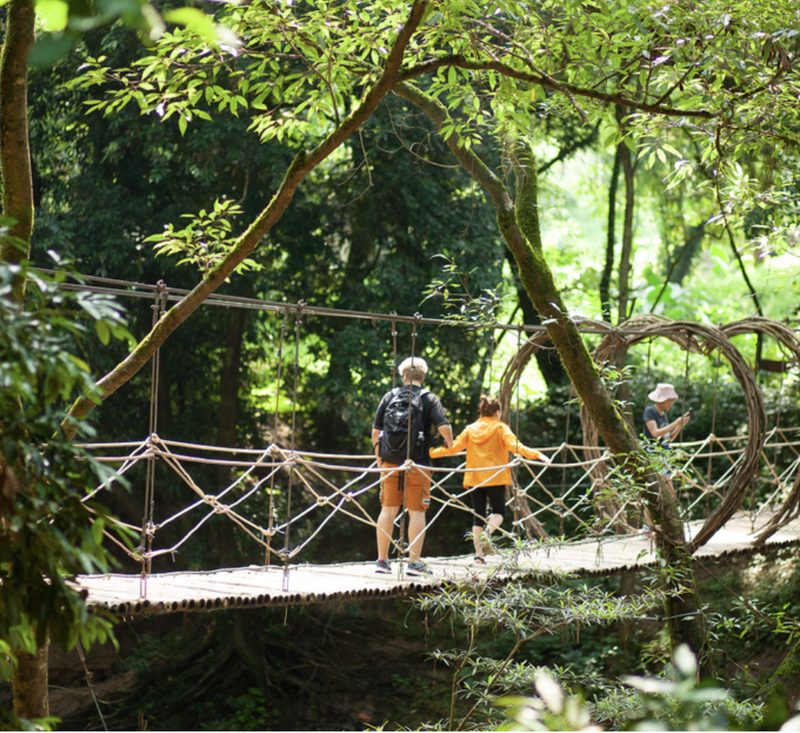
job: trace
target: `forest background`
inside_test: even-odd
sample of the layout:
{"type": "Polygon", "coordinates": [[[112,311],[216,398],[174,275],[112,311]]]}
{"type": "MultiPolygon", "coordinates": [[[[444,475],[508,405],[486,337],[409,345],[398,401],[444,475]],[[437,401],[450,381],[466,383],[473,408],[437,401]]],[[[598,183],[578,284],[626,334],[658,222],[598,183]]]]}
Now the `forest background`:
{"type": "MultiPolygon", "coordinates": [[[[239,69],[202,95],[193,114],[173,108],[174,99],[149,99],[145,85],[156,58],[130,25],[118,23],[76,35],[70,50],[31,71],[28,94],[33,190],[36,214],[30,248],[31,264],[48,269],[65,260],[83,274],[191,290],[280,187],[296,153],[294,132],[266,133],[239,69]],[[153,240],[171,226],[157,244],[180,241],[181,249],[155,256],[153,240]],[[144,70],[144,80],[108,75],[105,68],[144,70]],[[193,230],[178,238],[188,214],[193,230]]],[[[796,224],[794,214],[794,147],[764,141],[736,153],[722,182],[703,148],[683,129],[628,136],[631,110],[610,100],[589,119],[570,113],[541,85],[517,89],[515,125],[525,128],[537,158],[542,246],[570,313],[619,323],[640,312],[716,324],[758,313],[796,324],[796,224]]],[[[260,242],[251,267],[228,278],[219,293],[377,313],[422,314],[427,317],[534,324],[542,322],[519,277],[518,264],[500,233],[492,201],[457,162],[427,116],[401,96],[387,95],[355,133],[307,175],[280,220],[260,242]]],[[[305,448],[332,453],[366,452],[373,408],[393,377],[390,324],[310,317],[302,321],[296,411],[291,410],[289,378],[295,367],[292,353],[283,353],[284,383],[277,383],[280,317],[251,311],[203,306],[170,335],[159,351],[158,433],[178,441],[254,447],[290,439],[305,448]]],[[[265,660],[277,658],[262,628],[293,628],[255,619],[255,613],[204,618],[202,642],[185,655],[193,664],[216,654],[219,671],[247,667],[261,684],[246,691],[240,670],[182,726],[236,727],[245,711],[254,727],[291,727],[279,708],[262,709],[271,678],[265,660]]],[[[487,328],[421,327],[414,347],[432,363],[428,386],[441,397],[457,430],[474,417],[479,392],[492,390],[516,344],[487,328]]],[[[696,413],[685,437],[710,433],[712,414],[732,434],[745,428],[744,400],[735,381],[714,363],[654,342],[649,351],[629,354],[631,393],[638,411],[655,381],[671,381],[688,392],[696,413]]],[[[580,442],[577,413],[563,368],[551,350],[529,368],[512,420],[525,444],[556,446],[570,423],[573,442],[580,442]]],[[[142,369],[87,418],[102,441],[139,439],[149,431],[150,374],[142,369]]],[[[250,564],[255,550],[221,518],[176,557],[174,568],[207,568],[250,564]]],[[[542,644],[529,657],[556,667],[577,656],[576,665],[601,664],[614,671],[632,656],[605,633],[592,644],[542,644]]],[[[374,539],[371,529],[335,523],[308,548],[306,561],[371,559],[374,539]]],[[[795,16],[773,13],[784,25],[759,38],[761,58],[788,79],[794,70],[795,16]]],[[[158,658],[176,655],[185,635],[198,636],[192,619],[159,641],[149,635],[126,663],[146,676],[158,658]]],[[[96,376],[111,372],[127,355],[126,341],[110,341],[99,337],[84,339],[82,357],[96,376]]],[[[175,727],[182,695],[208,695],[197,668],[169,705],[147,704],[152,727],[175,727]]],[[[426,554],[463,552],[464,519],[456,515],[447,518],[426,541],[426,554]]],[[[758,375],[772,410],[797,408],[794,378],[762,371],[758,375]]],[[[143,477],[132,473],[130,491],[116,491],[105,500],[114,513],[140,515],[143,477]]],[[[502,172],[510,157],[477,127],[462,134],[491,166],[502,172]]],[[[776,344],[743,335],[736,343],[754,365],[783,358],[776,344]]],[[[125,303],[127,329],[139,342],[153,325],[150,303],[125,303]]],[[[165,511],[183,506],[182,488],[166,471],[156,477],[165,511]]],[[[286,119],[300,119],[302,93],[289,72],[281,80],[286,99],[299,99],[286,119]]],[[[198,484],[220,488],[232,480],[225,470],[198,470],[198,484]]],[[[741,22],[733,13],[708,20],[720,37],[741,22]]],[[[177,30],[163,37],[165,58],[188,40],[177,30]]],[[[659,637],[652,623],[643,623],[634,638],[641,647],[659,637]]],[[[282,694],[309,686],[289,675],[277,684],[282,694]]],[[[411,349],[410,333],[401,327],[397,345],[401,356],[411,349]]],[[[311,118],[302,134],[321,137],[325,124],[311,118]]],[[[487,129],[502,127],[487,109],[478,107],[487,129]]],[[[432,75],[429,89],[456,83],[444,71],[444,80],[432,75]]],[[[657,672],[665,656],[655,654],[654,665],[624,671],[657,672]]],[[[393,684],[400,695],[414,687],[413,680],[393,684]]],[[[731,640],[743,618],[731,612],[731,640]]],[[[643,6],[640,17],[658,18],[658,12],[643,6]]],[[[748,633],[764,635],[764,627],[749,625],[748,633]]],[[[365,500],[374,514],[378,500],[365,500]]]]}

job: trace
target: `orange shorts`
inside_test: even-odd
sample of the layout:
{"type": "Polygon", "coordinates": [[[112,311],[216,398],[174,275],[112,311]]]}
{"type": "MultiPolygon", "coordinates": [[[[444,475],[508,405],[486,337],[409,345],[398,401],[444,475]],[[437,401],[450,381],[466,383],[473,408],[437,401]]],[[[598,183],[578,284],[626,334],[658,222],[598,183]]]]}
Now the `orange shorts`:
{"type": "MultiPolygon", "coordinates": [[[[431,472],[421,467],[415,467],[407,471],[394,471],[384,474],[381,480],[381,505],[385,507],[399,507],[403,504],[404,486],[405,484],[405,507],[410,511],[426,511],[430,504],[431,488],[431,472]]],[[[396,468],[397,464],[383,462],[380,468],[396,468]]]]}

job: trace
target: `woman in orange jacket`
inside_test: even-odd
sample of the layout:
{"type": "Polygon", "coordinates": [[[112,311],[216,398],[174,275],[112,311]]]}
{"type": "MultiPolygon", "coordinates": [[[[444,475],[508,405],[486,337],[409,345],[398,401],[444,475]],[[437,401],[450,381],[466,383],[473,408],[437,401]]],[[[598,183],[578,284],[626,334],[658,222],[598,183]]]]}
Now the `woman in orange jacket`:
{"type": "Polygon", "coordinates": [[[505,514],[505,499],[506,485],[511,484],[511,472],[507,465],[509,452],[518,453],[529,459],[549,463],[549,459],[543,454],[520,443],[507,425],[500,420],[501,408],[499,400],[486,395],[480,395],[480,419],[467,426],[454,442],[451,448],[439,447],[430,451],[431,458],[454,455],[466,449],[466,471],[464,475],[464,488],[473,488],[471,494],[474,512],[473,527],[473,539],[477,563],[484,563],[482,537],[484,530],[488,536],[502,524],[505,514]],[[491,505],[492,513],[486,522],[487,497],[491,505]]]}

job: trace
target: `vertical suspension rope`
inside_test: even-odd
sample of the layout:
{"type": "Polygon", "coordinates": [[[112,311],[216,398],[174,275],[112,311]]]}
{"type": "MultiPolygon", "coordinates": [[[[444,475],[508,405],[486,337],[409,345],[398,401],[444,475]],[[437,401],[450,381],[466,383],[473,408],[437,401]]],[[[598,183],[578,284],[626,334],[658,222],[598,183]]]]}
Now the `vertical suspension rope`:
{"type": "MultiPolygon", "coordinates": [[[[407,531],[409,522],[407,517],[408,511],[406,507],[407,483],[408,473],[403,470],[397,478],[403,482],[403,500],[400,518],[399,533],[399,545],[406,554],[410,548],[411,542],[411,538],[407,536],[407,531]]],[[[413,382],[409,386],[408,422],[406,446],[407,450],[406,460],[410,460],[411,438],[411,402],[413,394],[413,382]]],[[[418,312],[414,314],[414,320],[412,324],[410,355],[413,363],[414,358],[416,355],[416,349],[417,327],[422,315],[418,312]]]]}
{"type": "Polygon", "coordinates": [[[487,394],[493,395],[492,389],[493,373],[493,366],[494,354],[497,344],[497,339],[495,335],[496,320],[491,325],[486,328],[491,328],[491,334],[490,345],[488,355],[487,380],[488,384],[487,394]]]}
{"type": "MultiPolygon", "coordinates": [[[[278,433],[279,415],[279,408],[281,387],[282,369],[282,354],[289,309],[287,305],[279,332],[279,342],[277,358],[277,374],[274,417],[273,426],[273,443],[278,433]]],[[[274,481],[276,472],[274,465],[270,477],[270,487],[267,540],[265,551],[265,566],[271,564],[271,544],[274,533],[274,481]]]]}
{"type": "Polygon", "coordinates": [[[295,469],[295,459],[294,454],[295,448],[297,392],[299,365],[299,353],[300,327],[302,323],[303,310],[306,304],[304,300],[299,300],[297,306],[295,325],[295,345],[294,374],[292,398],[292,422],[290,440],[290,447],[292,455],[292,463],[290,467],[289,482],[287,496],[286,525],[283,554],[284,568],[282,588],[285,593],[289,591],[289,567],[290,553],[289,546],[292,497],[295,469]]]}
{"type": "MultiPolygon", "coordinates": [[[[396,385],[397,365],[397,337],[398,335],[396,322],[393,318],[391,322],[392,326],[392,331],[391,331],[393,346],[393,356],[392,379],[392,385],[391,389],[394,389],[396,385]]],[[[395,315],[394,311],[391,315],[395,315]]]]}
{"type": "MultiPolygon", "coordinates": [[[[684,375],[683,396],[682,394],[681,414],[686,413],[686,399],[689,377],[689,358],[690,352],[688,346],[688,340],[687,345],[685,361],[684,375]]],[[[683,426],[681,427],[678,438],[682,438],[683,426]]],[[[688,338],[691,338],[690,334],[688,338]]]]}
{"type": "MultiPolygon", "coordinates": [[[[520,367],[517,372],[516,389],[516,411],[514,432],[519,442],[519,422],[521,399],[521,390],[522,370],[520,367]]],[[[519,513],[519,501],[518,497],[522,490],[519,484],[517,467],[512,470],[512,475],[514,494],[514,514],[519,513]]],[[[518,360],[521,349],[521,339],[524,328],[524,319],[523,323],[519,325],[518,329],[517,346],[517,358],[518,360]]]]}
{"type": "MultiPolygon", "coordinates": [[[[686,412],[686,397],[689,380],[689,359],[690,353],[689,346],[691,339],[691,335],[687,333],[687,343],[684,372],[684,380],[681,410],[681,416],[686,412]]],[[[678,487],[673,483],[676,501],[681,511],[681,516],[684,517],[684,509],[681,503],[680,497],[678,493],[678,487]]],[[[683,425],[681,425],[678,435],[678,440],[683,440],[683,425]]]]}
{"type": "MultiPolygon", "coordinates": [[[[516,390],[516,396],[517,408],[515,424],[515,435],[519,436],[519,419],[521,398],[520,397],[522,374],[522,368],[519,368],[517,373],[516,390]]],[[[517,354],[519,359],[521,347],[521,339],[524,328],[524,321],[518,328],[517,354]]]]}
{"type": "MultiPolygon", "coordinates": [[[[714,392],[712,406],[712,412],[711,435],[714,436],[710,442],[706,482],[709,487],[711,486],[712,462],[714,447],[716,440],[715,431],[716,417],[718,385],[719,372],[721,355],[717,349],[715,369],[714,388],[714,392]]],[[[710,492],[706,491],[705,516],[707,518],[710,512],[710,492]]]]}
{"type": "Polygon", "coordinates": [[[559,532],[560,536],[564,537],[564,524],[563,520],[564,510],[563,498],[566,490],[566,481],[567,447],[569,440],[570,421],[571,413],[570,406],[573,396],[573,385],[570,378],[568,390],[568,397],[566,406],[567,410],[565,424],[565,429],[564,446],[561,453],[562,473],[559,497],[559,532]]]}
{"type": "MultiPolygon", "coordinates": [[[[151,453],[147,458],[145,484],[145,493],[142,526],[139,549],[143,554],[141,562],[139,599],[146,599],[147,587],[147,577],[152,571],[152,560],[151,556],[153,539],[155,460],[151,453]]],[[[149,426],[149,440],[153,439],[157,433],[158,395],[159,389],[160,361],[160,346],[154,353],[151,364],[151,376],[149,426]]],[[[165,312],[169,292],[163,279],[156,283],[155,300],[152,308],[152,328],[154,328],[165,312]]]]}
{"type": "MultiPolygon", "coordinates": [[[[784,378],[785,370],[784,366],[787,362],[786,354],[783,345],[779,343],[779,350],[781,357],[781,364],[779,388],[778,404],[776,417],[775,432],[777,438],[779,434],[780,424],[782,413],[782,400],[784,388],[784,378]]],[[[777,441],[776,440],[773,458],[773,463],[777,464],[779,449],[777,441]]]]}
{"type": "Polygon", "coordinates": [[[647,406],[647,402],[648,388],[650,376],[651,357],[651,353],[652,343],[653,339],[651,337],[648,342],[646,369],[643,391],[642,405],[647,406]]]}

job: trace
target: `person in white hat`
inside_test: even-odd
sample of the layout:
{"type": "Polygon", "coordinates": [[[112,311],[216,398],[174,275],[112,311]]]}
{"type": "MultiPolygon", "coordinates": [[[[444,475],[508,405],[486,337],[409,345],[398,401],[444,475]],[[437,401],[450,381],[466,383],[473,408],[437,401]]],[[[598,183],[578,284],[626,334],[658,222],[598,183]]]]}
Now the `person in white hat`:
{"type": "MultiPolygon", "coordinates": [[[[644,424],[644,437],[649,442],[658,443],[661,448],[668,450],[671,442],[678,434],[683,426],[689,422],[691,416],[689,411],[670,422],[667,413],[679,397],[672,384],[666,383],[659,383],[654,391],[647,396],[654,404],[646,407],[643,418],[644,424]]],[[[659,473],[669,479],[672,472],[666,464],[659,473]]],[[[670,492],[674,497],[675,493],[671,480],[666,481],[670,492]]]]}

